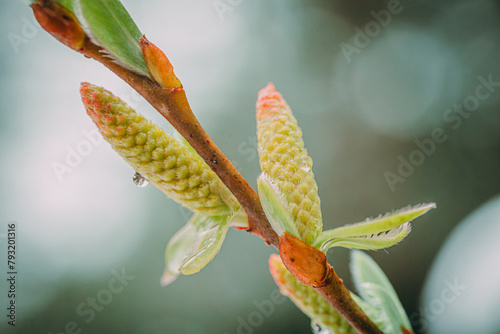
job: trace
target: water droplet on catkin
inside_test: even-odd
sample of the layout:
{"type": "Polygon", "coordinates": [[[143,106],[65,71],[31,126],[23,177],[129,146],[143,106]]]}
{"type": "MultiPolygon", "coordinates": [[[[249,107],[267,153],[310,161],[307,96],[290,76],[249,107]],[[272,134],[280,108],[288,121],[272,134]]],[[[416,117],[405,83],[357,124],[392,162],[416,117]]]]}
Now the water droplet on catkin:
{"type": "Polygon", "coordinates": [[[133,176],[133,180],[134,184],[138,186],[139,187],[144,187],[148,185],[149,183],[149,181],[142,175],[138,172],[135,172],[133,176]]]}
{"type": "Polygon", "coordinates": [[[331,331],[327,328],[322,328],[320,324],[313,322],[312,321],[311,327],[313,334],[331,334],[331,331]]]}

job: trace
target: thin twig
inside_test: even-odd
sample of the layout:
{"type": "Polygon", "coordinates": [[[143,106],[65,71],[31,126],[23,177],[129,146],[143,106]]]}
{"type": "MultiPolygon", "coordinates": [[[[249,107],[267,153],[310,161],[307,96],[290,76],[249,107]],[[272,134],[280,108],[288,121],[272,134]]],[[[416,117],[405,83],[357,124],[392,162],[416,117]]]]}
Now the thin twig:
{"type": "Polygon", "coordinates": [[[327,263],[328,273],[327,279],[324,286],[313,287],[317,292],[345,318],[351,325],[354,328],[360,333],[366,333],[383,334],[373,322],[368,317],[356,303],[343,283],[342,279],[339,278],[332,266],[327,263]]]}
{"type": "Polygon", "coordinates": [[[161,87],[155,82],[143,76],[124,68],[100,52],[101,48],[87,40],[81,52],[86,56],[97,60],[121,78],[146,99],[189,143],[205,161],[234,195],[245,210],[249,218],[249,227],[247,231],[261,237],[269,245],[278,246],[278,238],[276,233],[269,224],[261,205],[258,195],[207,134],[198,121],[190,107],[183,88],[177,88],[169,89],[161,87]]]}
{"type": "Polygon", "coordinates": [[[121,78],[140,94],[163,116],[170,122],[173,126],[192,146],[234,195],[245,210],[249,218],[249,227],[247,231],[260,237],[269,245],[279,248],[282,259],[288,269],[299,281],[311,286],[330,304],[349,321],[352,326],[360,333],[381,333],[376,326],[362,311],[352,298],[340,279],[331,266],[327,263],[325,254],[295,238],[299,242],[308,246],[304,248],[302,244],[293,244],[295,240],[289,242],[289,249],[283,246],[283,237],[279,239],[266,217],[257,194],[202,128],[191,109],[182,86],[174,88],[164,88],[145,76],[140,75],[125,68],[104,55],[101,48],[93,43],[83,35],[80,27],[74,24],[74,17],[66,10],[61,10],[62,6],[55,2],[48,0],[39,0],[39,5],[32,4],[35,15],[44,28],[61,42],[88,57],[97,60],[121,78]],[[301,259],[295,263],[295,259],[301,259]]]}

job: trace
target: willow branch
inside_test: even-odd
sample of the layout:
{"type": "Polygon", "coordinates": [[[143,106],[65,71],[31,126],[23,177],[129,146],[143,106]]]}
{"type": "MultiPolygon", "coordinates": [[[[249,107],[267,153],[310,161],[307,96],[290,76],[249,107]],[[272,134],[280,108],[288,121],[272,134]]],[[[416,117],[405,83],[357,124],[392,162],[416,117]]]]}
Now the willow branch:
{"type": "MultiPolygon", "coordinates": [[[[156,82],[123,68],[99,52],[100,48],[88,41],[82,51],[83,54],[100,62],[125,81],[148,101],[183,136],[205,161],[234,195],[246,211],[249,218],[250,227],[247,231],[261,237],[265,242],[278,248],[279,240],[277,235],[270,225],[261,206],[258,195],[217,146],[200,125],[189,105],[183,88],[166,89],[159,86],[156,82]]],[[[341,280],[335,272],[332,266],[326,263],[326,255],[313,247],[306,245],[323,255],[325,261],[320,264],[326,268],[327,275],[318,280],[311,272],[288,270],[297,277],[310,275],[309,279],[315,282],[311,286],[331,305],[360,333],[382,333],[355,302],[341,280]]],[[[304,253],[300,256],[309,264],[319,263],[314,256],[304,253]]],[[[279,248],[282,258],[292,251],[279,248]]],[[[294,252],[301,248],[294,248],[294,252]]]]}
{"type": "Polygon", "coordinates": [[[289,242],[287,249],[280,240],[268,221],[261,205],[258,195],[207,134],[196,118],[190,107],[184,90],[181,85],[173,88],[165,88],[149,78],[129,70],[105,56],[101,47],[93,44],[76,23],[74,16],[56,2],[48,0],[39,0],[39,5],[32,5],[36,17],[43,28],[64,44],[90,58],[99,62],[109,69],[126,82],[141,95],[182,135],[204,160],[233,194],[245,210],[249,218],[249,227],[247,231],[258,236],[264,240],[266,244],[279,248],[281,257],[288,269],[299,281],[311,286],[348,321],[360,333],[381,333],[354,301],[340,279],[331,266],[326,262],[326,254],[296,239],[308,247],[304,248],[289,242]],[[307,264],[307,266],[297,266],[298,263],[307,264]],[[295,258],[301,260],[294,264],[295,258]],[[311,265],[315,270],[311,271],[311,265]],[[312,253],[309,248],[314,249],[312,253]]]}
{"type": "Polygon", "coordinates": [[[234,195],[245,210],[249,218],[249,227],[247,231],[261,237],[269,245],[278,246],[278,238],[276,233],[269,224],[261,205],[258,195],[208,135],[202,127],[189,106],[185,92],[183,88],[164,88],[148,78],[131,71],[114,62],[100,52],[101,48],[87,40],[81,51],[85,56],[97,60],[125,81],[151,104],[191,145],[234,195]]]}

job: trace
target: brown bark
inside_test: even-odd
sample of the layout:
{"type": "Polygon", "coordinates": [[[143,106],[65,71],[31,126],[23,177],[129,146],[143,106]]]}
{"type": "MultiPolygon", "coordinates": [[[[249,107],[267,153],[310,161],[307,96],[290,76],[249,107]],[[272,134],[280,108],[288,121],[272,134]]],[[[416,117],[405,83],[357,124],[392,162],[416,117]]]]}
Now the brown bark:
{"type": "Polygon", "coordinates": [[[382,333],[361,310],[351,297],[349,292],[333,269],[326,261],[326,254],[287,234],[279,239],[266,217],[257,194],[202,128],[191,109],[182,85],[172,88],[165,88],[148,78],[125,68],[103,54],[100,47],[94,44],[87,38],[82,39],[81,28],[75,24],[74,17],[66,15],[60,8],[54,10],[51,6],[60,6],[53,0],[39,0],[39,4],[31,4],[37,18],[45,23],[41,25],[57,39],[68,46],[80,52],[85,56],[97,60],[121,78],[146,99],[156,110],[162,114],[199,154],[234,195],[245,210],[249,218],[249,227],[247,231],[260,237],[269,245],[279,248],[281,257],[288,269],[299,281],[311,286],[347,320],[360,333],[382,333]],[[63,23],[57,22],[64,19],[63,23]]]}

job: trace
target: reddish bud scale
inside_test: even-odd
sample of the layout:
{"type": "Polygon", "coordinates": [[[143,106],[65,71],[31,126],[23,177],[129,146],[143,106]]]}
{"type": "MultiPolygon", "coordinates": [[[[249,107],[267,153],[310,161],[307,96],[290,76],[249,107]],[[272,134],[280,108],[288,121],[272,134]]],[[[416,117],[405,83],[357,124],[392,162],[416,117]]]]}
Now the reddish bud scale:
{"type": "Polygon", "coordinates": [[[280,236],[279,249],[282,261],[289,271],[303,284],[308,286],[317,287],[323,286],[330,283],[329,267],[325,253],[309,245],[297,238],[285,232],[283,236],[280,236]]]}
{"type": "Polygon", "coordinates": [[[39,0],[37,4],[30,4],[36,19],[43,29],[49,33],[62,43],[71,48],[79,52],[83,47],[86,39],[86,35],[80,24],[74,14],[66,8],[54,0],[39,0]]]}
{"type": "Polygon", "coordinates": [[[286,268],[277,254],[272,254],[269,260],[270,271],[282,294],[289,297],[304,313],[310,317],[313,323],[317,324],[323,329],[327,329],[332,333],[346,333],[353,334],[357,332],[341,317],[339,313],[318,294],[313,288],[304,285],[295,278],[286,268]]]}
{"type": "Polygon", "coordinates": [[[157,47],[152,43],[143,35],[140,40],[140,43],[147,66],[150,73],[156,82],[163,87],[168,88],[178,88],[182,87],[180,80],[176,76],[173,71],[173,67],[170,62],[166,55],[157,47]]]}

